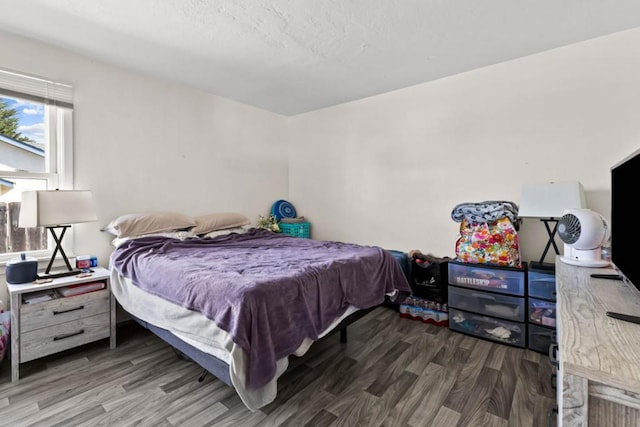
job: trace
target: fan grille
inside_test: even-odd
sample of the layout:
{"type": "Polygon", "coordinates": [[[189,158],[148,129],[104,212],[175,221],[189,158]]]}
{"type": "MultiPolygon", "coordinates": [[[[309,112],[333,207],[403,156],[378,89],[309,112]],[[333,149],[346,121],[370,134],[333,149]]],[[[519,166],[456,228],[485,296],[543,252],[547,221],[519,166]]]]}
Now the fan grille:
{"type": "Polygon", "coordinates": [[[577,242],[580,237],[581,233],[581,226],[579,218],[573,214],[569,213],[562,216],[559,223],[558,228],[558,234],[561,239],[564,243],[571,244],[577,242]]]}

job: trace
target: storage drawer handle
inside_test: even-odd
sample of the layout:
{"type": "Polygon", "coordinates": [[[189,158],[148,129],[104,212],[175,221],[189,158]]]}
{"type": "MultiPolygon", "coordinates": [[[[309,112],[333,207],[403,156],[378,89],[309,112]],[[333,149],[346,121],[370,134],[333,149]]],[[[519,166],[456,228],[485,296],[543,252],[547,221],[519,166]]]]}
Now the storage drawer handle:
{"type": "Polygon", "coordinates": [[[558,411],[557,405],[553,407],[548,410],[547,418],[548,426],[551,427],[555,427],[557,424],[557,420],[556,422],[552,421],[557,417],[558,411]],[[553,416],[556,415],[556,417],[553,416]]]}
{"type": "Polygon", "coordinates": [[[549,346],[549,358],[552,364],[556,366],[558,366],[558,356],[557,358],[558,344],[556,343],[551,343],[549,346]]]}
{"type": "Polygon", "coordinates": [[[473,297],[484,299],[487,299],[493,301],[497,300],[496,299],[495,297],[485,294],[473,293],[470,295],[473,297]]]}
{"type": "Polygon", "coordinates": [[[57,315],[66,313],[70,312],[84,309],[84,305],[82,305],[80,306],[66,310],[60,311],[53,311],[53,315],[57,315]]]}
{"type": "Polygon", "coordinates": [[[54,341],[62,340],[68,338],[79,335],[83,334],[85,332],[83,328],[82,330],[75,332],[67,334],[54,337],[53,340],[54,341]]]}
{"type": "Polygon", "coordinates": [[[557,374],[555,373],[554,372],[551,376],[550,380],[552,388],[555,390],[557,389],[557,374]]]}

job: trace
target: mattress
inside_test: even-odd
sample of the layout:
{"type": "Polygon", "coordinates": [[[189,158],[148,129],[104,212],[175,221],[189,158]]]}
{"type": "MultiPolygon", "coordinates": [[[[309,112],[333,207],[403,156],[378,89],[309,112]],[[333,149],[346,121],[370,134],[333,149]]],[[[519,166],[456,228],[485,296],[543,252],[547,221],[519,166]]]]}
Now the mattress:
{"type": "MultiPolygon", "coordinates": [[[[111,269],[111,287],[114,295],[124,310],[141,320],[168,331],[176,337],[199,350],[215,357],[229,366],[229,374],[232,384],[240,398],[248,409],[254,411],[272,402],[277,395],[277,380],[288,368],[288,357],[282,358],[277,361],[276,377],[264,386],[259,388],[250,388],[246,386],[246,373],[247,354],[232,341],[231,336],[202,314],[185,308],[149,293],[132,284],[131,280],[120,275],[115,269],[111,269]]],[[[337,318],[320,334],[319,339],[332,331],[341,321],[358,310],[355,306],[350,306],[345,313],[337,318]]],[[[293,354],[297,356],[304,355],[314,341],[307,338],[293,354]]]]}
{"type": "Polygon", "coordinates": [[[211,355],[229,366],[229,378],[248,409],[255,410],[275,400],[277,380],[287,368],[288,356],[302,356],[314,341],[321,338],[358,309],[365,310],[383,303],[386,295],[409,290],[407,279],[393,256],[382,248],[348,243],[302,239],[253,228],[241,234],[233,233],[212,238],[190,238],[182,240],[164,236],[150,236],[129,240],[117,247],[110,257],[114,295],[124,309],[139,319],[164,330],[198,350],[211,355]]]}

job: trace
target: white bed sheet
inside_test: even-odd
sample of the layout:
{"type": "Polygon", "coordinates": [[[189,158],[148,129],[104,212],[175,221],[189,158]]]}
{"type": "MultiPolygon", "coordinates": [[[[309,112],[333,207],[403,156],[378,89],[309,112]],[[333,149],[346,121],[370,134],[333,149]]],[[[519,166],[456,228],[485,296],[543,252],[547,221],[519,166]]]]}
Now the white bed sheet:
{"type": "MultiPolygon", "coordinates": [[[[246,377],[247,357],[245,352],[231,340],[231,336],[202,314],[187,309],[144,291],[131,283],[130,279],[121,276],[115,269],[111,269],[111,286],[113,294],[124,310],[145,321],[169,331],[182,340],[200,350],[216,357],[229,365],[229,372],[232,383],[242,401],[253,412],[273,401],[277,393],[277,379],[284,373],[288,366],[288,357],[283,358],[277,361],[277,368],[275,378],[264,386],[258,389],[245,387],[246,377]]],[[[334,321],[320,336],[320,339],[335,328],[344,318],[357,311],[356,307],[350,306],[345,313],[334,321]]],[[[305,354],[314,341],[307,337],[294,354],[299,357],[305,354]]]]}

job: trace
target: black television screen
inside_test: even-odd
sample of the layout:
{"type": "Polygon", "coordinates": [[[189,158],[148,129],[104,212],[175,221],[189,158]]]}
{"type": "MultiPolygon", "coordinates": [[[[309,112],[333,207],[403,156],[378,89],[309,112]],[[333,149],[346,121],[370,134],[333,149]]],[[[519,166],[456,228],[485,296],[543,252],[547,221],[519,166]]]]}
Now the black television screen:
{"type": "Polygon", "coordinates": [[[640,289],[640,253],[638,243],[638,236],[636,231],[637,219],[634,214],[640,193],[640,149],[611,168],[611,260],[617,270],[621,274],[637,288],[640,289]]]}

